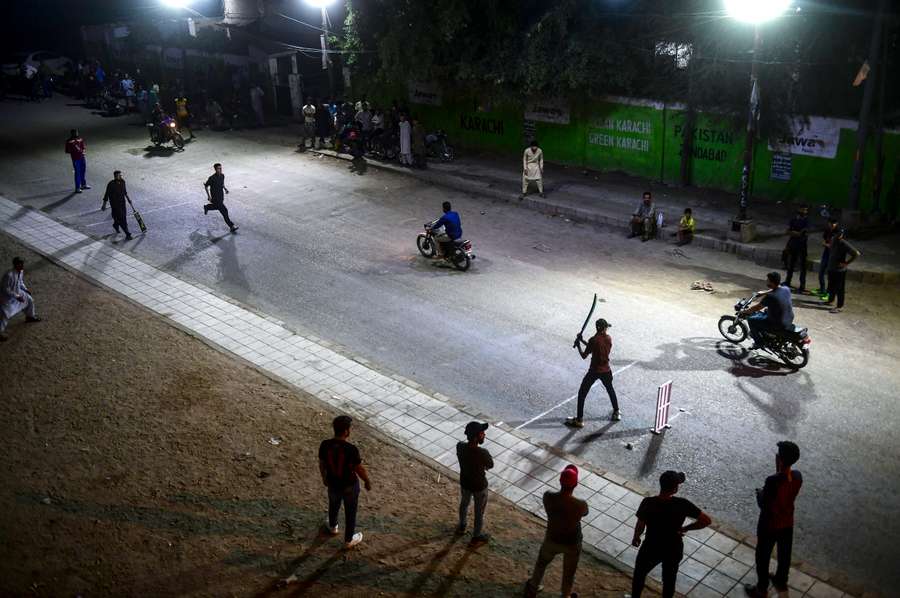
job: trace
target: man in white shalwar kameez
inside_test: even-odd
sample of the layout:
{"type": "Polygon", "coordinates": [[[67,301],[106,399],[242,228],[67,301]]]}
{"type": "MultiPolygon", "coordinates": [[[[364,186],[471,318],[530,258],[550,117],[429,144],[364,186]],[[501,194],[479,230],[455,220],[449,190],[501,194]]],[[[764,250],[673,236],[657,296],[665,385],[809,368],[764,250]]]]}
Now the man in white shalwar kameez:
{"type": "Polygon", "coordinates": [[[401,114],[399,126],[400,146],[400,163],[403,165],[412,165],[411,136],[411,125],[406,116],[401,114]]]}
{"type": "Polygon", "coordinates": [[[24,282],[24,260],[17,256],[13,260],[13,269],[5,273],[0,281],[0,340],[6,340],[7,337],[5,331],[9,320],[20,312],[25,310],[27,322],[37,322],[41,320],[36,316],[34,302],[31,294],[24,282]]]}
{"type": "Polygon", "coordinates": [[[542,177],[544,164],[542,151],[538,146],[537,140],[532,140],[529,147],[525,149],[523,157],[523,168],[522,193],[519,199],[523,199],[527,193],[528,189],[530,183],[535,183],[541,197],[545,197],[543,189],[542,177]]]}

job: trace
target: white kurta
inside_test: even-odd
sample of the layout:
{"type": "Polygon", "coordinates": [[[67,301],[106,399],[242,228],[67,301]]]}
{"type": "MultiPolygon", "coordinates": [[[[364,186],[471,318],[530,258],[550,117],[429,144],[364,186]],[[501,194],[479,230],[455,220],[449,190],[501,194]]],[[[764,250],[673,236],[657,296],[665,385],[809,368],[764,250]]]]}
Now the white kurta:
{"type": "Polygon", "coordinates": [[[411,126],[409,121],[403,121],[399,123],[400,141],[400,154],[411,154],[411,126]]]}
{"type": "Polygon", "coordinates": [[[23,273],[13,269],[5,273],[0,284],[0,300],[2,300],[0,307],[5,318],[9,319],[25,309],[28,305],[30,299],[30,295],[24,281],[23,273]],[[19,300],[17,296],[21,296],[26,300],[19,300]]]}
{"type": "Polygon", "coordinates": [[[534,152],[530,147],[525,150],[523,157],[523,164],[524,178],[528,180],[536,180],[542,178],[543,166],[543,152],[539,147],[534,152]]]}

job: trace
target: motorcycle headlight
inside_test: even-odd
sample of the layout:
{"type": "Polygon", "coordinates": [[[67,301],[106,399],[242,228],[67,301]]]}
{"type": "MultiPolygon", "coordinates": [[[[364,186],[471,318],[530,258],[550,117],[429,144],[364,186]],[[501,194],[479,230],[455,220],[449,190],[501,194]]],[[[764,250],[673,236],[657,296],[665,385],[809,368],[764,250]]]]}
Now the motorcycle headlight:
{"type": "Polygon", "coordinates": [[[173,122],[168,124],[170,125],[169,126],[174,128],[177,125],[173,122]]]}

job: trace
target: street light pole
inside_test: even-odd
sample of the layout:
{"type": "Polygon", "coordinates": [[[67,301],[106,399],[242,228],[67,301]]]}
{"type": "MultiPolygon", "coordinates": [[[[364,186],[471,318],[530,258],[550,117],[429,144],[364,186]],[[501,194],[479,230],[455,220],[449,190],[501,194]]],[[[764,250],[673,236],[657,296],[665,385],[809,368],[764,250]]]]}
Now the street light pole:
{"type": "Polygon", "coordinates": [[[750,94],[748,110],[748,118],[746,130],[746,135],[739,195],[739,210],[737,218],[737,222],[744,222],[748,220],[749,191],[753,152],[753,148],[759,112],[758,61],[758,57],[761,45],[759,25],[754,24],[754,43],[752,53],[750,84],[750,94]]]}
{"type": "Polygon", "coordinates": [[[327,8],[323,5],[321,8],[322,22],[322,28],[323,32],[320,37],[322,52],[322,64],[323,70],[327,70],[330,96],[333,98],[335,94],[334,79],[331,57],[328,51],[327,39],[328,33],[328,23],[327,8]]]}

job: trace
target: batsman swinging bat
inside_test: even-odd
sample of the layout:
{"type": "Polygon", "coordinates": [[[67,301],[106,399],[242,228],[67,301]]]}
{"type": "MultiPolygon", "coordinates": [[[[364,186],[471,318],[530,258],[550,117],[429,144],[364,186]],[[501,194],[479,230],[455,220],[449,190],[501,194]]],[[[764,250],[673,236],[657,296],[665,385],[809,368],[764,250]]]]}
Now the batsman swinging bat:
{"type": "Polygon", "coordinates": [[[148,230],[140,214],[134,207],[130,199],[128,199],[129,206],[132,207],[133,215],[142,233],[144,233],[148,230]]]}
{"type": "MultiPolygon", "coordinates": [[[[583,323],[579,336],[583,333],[594,312],[597,302],[597,295],[595,292],[593,299],[592,305],[588,314],[583,323]]],[[[577,338],[573,344],[573,348],[577,348],[578,345],[577,338]]]]}

